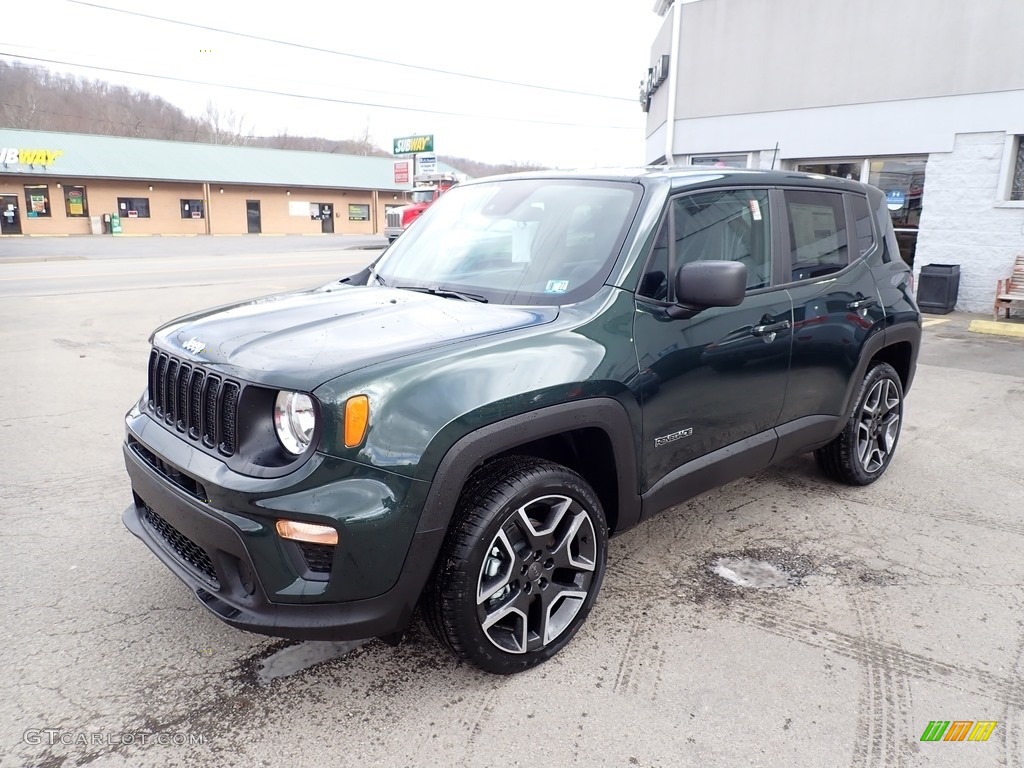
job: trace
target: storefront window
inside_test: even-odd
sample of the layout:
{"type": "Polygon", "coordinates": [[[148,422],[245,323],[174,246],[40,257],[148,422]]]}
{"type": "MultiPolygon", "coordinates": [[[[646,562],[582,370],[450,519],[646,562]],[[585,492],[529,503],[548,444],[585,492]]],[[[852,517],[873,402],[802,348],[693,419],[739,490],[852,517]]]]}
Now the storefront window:
{"type": "Polygon", "coordinates": [[[149,198],[118,198],[118,212],[120,217],[125,218],[150,218],[149,198]]]}
{"type": "Polygon", "coordinates": [[[863,159],[846,159],[823,162],[803,163],[797,164],[797,171],[860,181],[863,167],[863,159]]]}
{"type": "Polygon", "coordinates": [[[199,199],[180,199],[181,211],[181,219],[204,219],[204,211],[203,200],[199,199]]]}
{"type": "Polygon", "coordinates": [[[369,206],[368,204],[350,204],[348,207],[348,217],[350,221],[368,221],[370,217],[369,206]]]}
{"type": "Polygon", "coordinates": [[[734,168],[748,168],[748,154],[733,154],[731,155],[715,155],[691,156],[689,161],[691,165],[705,167],[734,168]]]}
{"type": "Polygon", "coordinates": [[[25,185],[26,210],[26,214],[28,218],[45,217],[50,217],[51,213],[50,200],[47,185],[25,185]]]}
{"type": "Polygon", "coordinates": [[[1024,136],[1018,136],[1012,181],[1011,194],[1010,200],[1024,200],[1024,136]]]}
{"type": "Polygon", "coordinates": [[[64,186],[64,193],[65,209],[67,217],[84,217],[88,216],[88,208],[86,190],[85,186],[64,186]]]}

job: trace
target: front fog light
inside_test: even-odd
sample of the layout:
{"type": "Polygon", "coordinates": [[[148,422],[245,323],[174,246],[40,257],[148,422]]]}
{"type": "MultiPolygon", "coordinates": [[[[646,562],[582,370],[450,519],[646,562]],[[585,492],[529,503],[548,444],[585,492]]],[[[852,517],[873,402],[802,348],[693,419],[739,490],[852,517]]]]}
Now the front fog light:
{"type": "Polygon", "coordinates": [[[279,536],[283,538],[301,542],[335,546],[338,542],[338,535],[337,530],[329,526],[288,520],[277,520],[275,528],[279,536]]]}
{"type": "Polygon", "coordinates": [[[280,391],[277,396],[274,409],[274,423],[278,438],[285,450],[294,455],[301,455],[309,446],[314,430],[316,418],[312,398],[307,394],[285,391],[280,391]]]}

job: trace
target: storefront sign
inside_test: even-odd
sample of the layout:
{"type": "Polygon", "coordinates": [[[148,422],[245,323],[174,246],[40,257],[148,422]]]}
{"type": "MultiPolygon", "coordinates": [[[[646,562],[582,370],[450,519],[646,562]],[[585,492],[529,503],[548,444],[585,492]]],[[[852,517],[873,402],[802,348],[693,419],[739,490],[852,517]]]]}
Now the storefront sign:
{"type": "Polygon", "coordinates": [[[7,164],[38,165],[49,166],[59,157],[65,153],[61,150],[36,149],[20,148],[6,148],[0,147],[0,163],[7,164]]]}
{"type": "Polygon", "coordinates": [[[362,204],[350,204],[348,208],[349,210],[349,221],[365,221],[369,220],[369,206],[362,204]]]}
{"type": "Polygon", "coordinates": [[[410,136],[393,139],[393,155],[411,154],[423,152],[431,152],[435,149],[433,143],[434,139],[433,135],[410,136]]]}
{"type": "Polygon", "coordinates": [[[409,183],[409,161],[396,161],[394,164],[394,182],[397,184],[409,183]]]}
{"type": "Polygon", "coordinates": [[[659,56],[654,66],[648,69],[646,78],[640,82],[640,102],[644,113],[649,110],[651,99],[653,95],[667,78],[669,71],[669,54],[664,54],[659,56]]]}
{"type": "Polygon", "coordinates": [[[888,209],[892,211],[896,211],[902,209],[906,203],[906,194],[901,190],[888,190],[886,193],[886,201],[888,209]]]}
{"type": "Polygon", "coordinates": [[[433,174],[437,173],[437,157],[433,154],[426,154],[418,157],[417,163],[418,165],[418,173],[423,174],[433,174]]]}
{"type": "Polygon", "coordinates": [[[289,208],[289,216],[304,217],[311,215],[311,203],[307,201],[290,200],[288,204],[289,208]]]}
{"type": "Polygon", "coordinates": [[[84,215],[84,195],[82,190],[76,189],[70,189],[67,193],[67,210],[69,214],[77,216],[84,215]]]}

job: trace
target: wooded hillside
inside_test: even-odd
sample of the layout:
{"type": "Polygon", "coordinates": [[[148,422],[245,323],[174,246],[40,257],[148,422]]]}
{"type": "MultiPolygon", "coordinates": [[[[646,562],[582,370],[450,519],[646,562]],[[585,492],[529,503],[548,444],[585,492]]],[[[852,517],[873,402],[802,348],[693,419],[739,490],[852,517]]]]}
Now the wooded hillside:
{"type": "MultiPolygon", "coordinates": [[[[230,110],[222,110],[209,101],[202,116],[192,116],[157,95],[106,82],[53,73],[43,68],[0,61],[0,126],[8,128],[82,133],[207,143],[240,145],[358,155],[391,156],[389,152],[376,145],[366,130],[361,136],[341,140],[283,134],[272,136],[255,136],[245,116],[230,110]]],[[[440,160],[472,177],[543,168],[528,163],[492,164],[463,158],[439,155],[440,160]]]]}

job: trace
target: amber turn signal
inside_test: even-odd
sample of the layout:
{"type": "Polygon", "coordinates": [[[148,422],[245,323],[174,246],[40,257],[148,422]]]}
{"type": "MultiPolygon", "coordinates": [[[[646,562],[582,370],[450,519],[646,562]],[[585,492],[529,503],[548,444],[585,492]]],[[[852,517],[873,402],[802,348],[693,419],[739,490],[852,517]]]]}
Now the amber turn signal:
{"type": "Polygon", "coordinates": [[[365,438],[369,419],[369,404],[368,397],[364,395],[357,395],[348,399],[345,405],[344,422],[344,445],[348,448],[353,448],[359,446],[365,438]]]}
{"type": "Polygon", "coordinates": [[[329,526],[320,525],[296,521],[284,520],[277,520],[276,525],[276,531],[281,538],[317,544],[332,545],[338,545],[338,535],[337,530],[329,526]]]}

